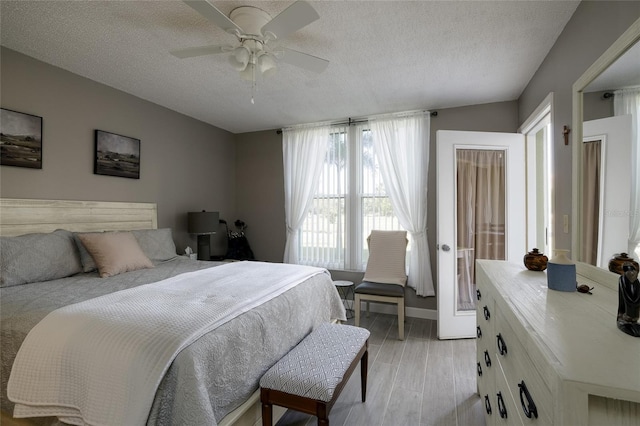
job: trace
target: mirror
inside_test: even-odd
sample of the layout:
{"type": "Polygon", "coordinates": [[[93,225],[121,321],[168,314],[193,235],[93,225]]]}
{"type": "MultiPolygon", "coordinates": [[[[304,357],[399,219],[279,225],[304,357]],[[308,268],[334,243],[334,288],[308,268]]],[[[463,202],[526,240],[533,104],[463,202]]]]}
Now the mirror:
{"type": "Polygon", "coordinates": [[[613,102],[610,95],[615,89],[637,85],[640,78],[640,18],[577,80],[573,87],[573,213],[572,252],[577,260],[604,268],[613,254],[628,251],[627,242],[629,235],[629,220],[633,217],[628,197],[616,195],[615,191],[625,194],[631,194],[631,162],[619,160],[629,156],[631,149],[631,116],[611,117],[612,121],[608,119],[589,121],[583,125],[583,118],[608,117],[613,115],[613,102]],[[615,137],[598,127],[591,127],[596,121],[598,126],[605,122],[611,128],[629,128],[628,133],[619,134],[615,137]],[[595,166],[585,167],[583,162],[596,151],[601,152],[601,157],[590,161],[601,166],[599,176],[591,173],[595,166]],[[599,193],[591,194],[594,187],[599,188],[599,193]],[[631,72],[625,63],[632,63],[631,72]],[[592,111],[595,106],[601,111],[592,111]],[[589,101],[589,105],[585,105],[585,98],[589,101]],[[591,208],[583,208],[590,203],[591,208]]]}

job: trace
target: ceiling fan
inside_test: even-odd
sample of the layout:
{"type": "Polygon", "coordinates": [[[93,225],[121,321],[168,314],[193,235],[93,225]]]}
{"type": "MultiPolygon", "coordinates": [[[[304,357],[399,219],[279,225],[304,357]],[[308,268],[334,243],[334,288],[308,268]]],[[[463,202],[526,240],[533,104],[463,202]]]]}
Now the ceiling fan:
{"type": "Polygon", "coordinates": [[[230,53],[229,60],[232,66],[240,73],[241,77],[255,84],[257,76],[268,77],[276,73],[278,60],[286,63],[319,73],[327,68],[330,61],[278,45],[279,41],[296,31],[319,19],[319,15],[310,4],[302,0],[298,0],[273,18],[266,12],[254,6],[243,6],[233,9],[228,17],[213,5],[212,0],[184,0],[184,2],[223,30],[236,36],[238,42],[234,45],[211,45],[173,50],[171,54],[181,59],[213,54],[230,53]]]}

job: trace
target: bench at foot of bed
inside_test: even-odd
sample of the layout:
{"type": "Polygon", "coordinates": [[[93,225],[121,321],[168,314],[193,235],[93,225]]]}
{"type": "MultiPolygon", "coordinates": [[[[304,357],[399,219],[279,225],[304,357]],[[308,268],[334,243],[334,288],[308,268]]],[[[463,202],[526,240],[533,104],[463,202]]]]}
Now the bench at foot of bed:
{"type": "Polygon", "coordinates": [[[362,402],[366,401],[366,393],[369,331],[363,328],[346,325],[330,324],[323,324],[311,333],[286,355],[265,373],[260,381],[262,409],[262,426],[272,426],[272,404],[317,416],[319,425],[329,425],[329,413],[343,388],[360,361],[361,369],[361,384],[362,402]]]}

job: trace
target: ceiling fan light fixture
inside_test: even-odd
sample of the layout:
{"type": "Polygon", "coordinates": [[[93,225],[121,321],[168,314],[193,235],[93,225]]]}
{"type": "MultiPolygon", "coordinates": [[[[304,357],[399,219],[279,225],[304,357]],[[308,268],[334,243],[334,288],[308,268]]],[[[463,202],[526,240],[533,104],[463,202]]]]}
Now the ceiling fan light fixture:
{"type": "Polygon", "coordinates": [[[244,70],[240,71],[240,76],[243,80],[250,81],[254,81],[254,78],[255,64],[251,63],[248,63],[244,70]]]}
{"type": "Polygon", "coordinates": [[[277,69],[277,65],[275,59],[272,55],[266,53],[261,55],[258,59],[259,70],[261,74],[264,78],[268,78],[272,76],[276,73],[277,69]]]}
{"type": "Polygon", "coordinates": [[[238,46],[240,47],[235,48],[232,53],[229,57],[229,61],[235,70],[242,71],[246,69],[251,57],[251,53],[249,49],[243,46],[238,46]]]}

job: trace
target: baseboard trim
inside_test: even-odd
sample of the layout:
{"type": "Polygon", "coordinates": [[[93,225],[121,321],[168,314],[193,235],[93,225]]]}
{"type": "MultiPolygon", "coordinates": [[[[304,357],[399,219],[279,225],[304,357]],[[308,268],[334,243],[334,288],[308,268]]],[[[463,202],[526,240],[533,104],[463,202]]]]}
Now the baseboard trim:
{"type": "MultiPolygon", "coordinates": [[[[437,320],[437,310],[427,309],[423,308],[409,307],[405,307],[405,316],[409,317],[422,319],[437,320]]],[[[396,306],[389,304],[378,303],[374,302],[370,302],[370,312],[397,315],[397,310],[396,306]]],[[[366,312],[366,302],[361,302],[361,311],[362,313],[366,312]]]]}

